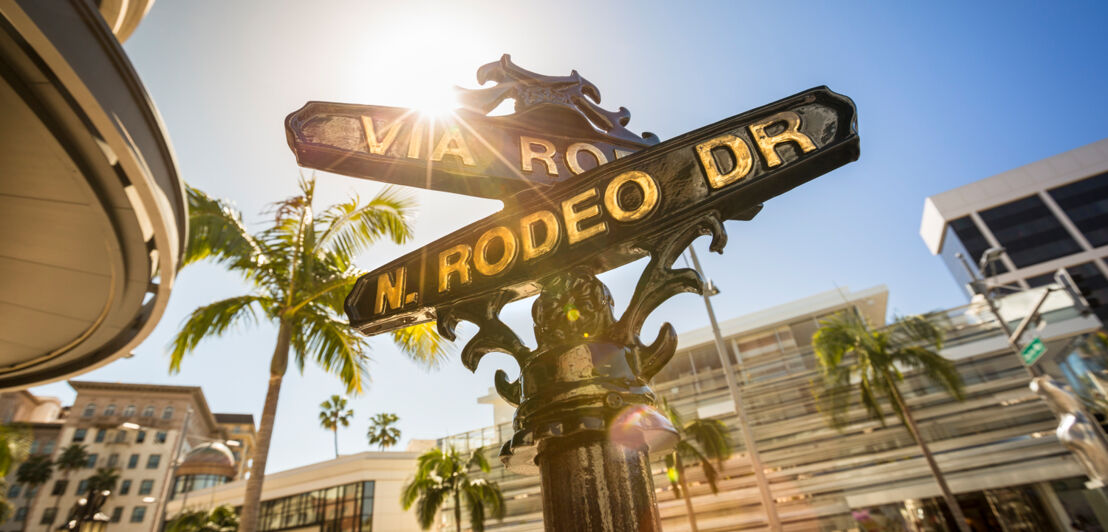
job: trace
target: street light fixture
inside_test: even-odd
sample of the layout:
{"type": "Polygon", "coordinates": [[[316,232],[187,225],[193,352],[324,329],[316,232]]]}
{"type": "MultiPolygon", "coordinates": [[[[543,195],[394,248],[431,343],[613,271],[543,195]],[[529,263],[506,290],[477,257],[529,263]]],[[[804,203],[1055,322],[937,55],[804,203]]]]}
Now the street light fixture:
{"type": "Polygon", "coordinates": [[[120,425],[120,428],[132,430],[137,430],[141,429],[141,426],[135,423],[131,422],[125,422],[120,425]]]}

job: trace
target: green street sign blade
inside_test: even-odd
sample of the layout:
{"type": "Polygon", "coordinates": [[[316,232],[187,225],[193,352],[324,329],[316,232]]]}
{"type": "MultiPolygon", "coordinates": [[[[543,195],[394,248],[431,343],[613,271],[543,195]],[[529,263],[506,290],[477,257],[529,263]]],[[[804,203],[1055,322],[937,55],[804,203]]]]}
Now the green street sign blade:
{"type": "Polygon", "coordinates": [[[1034,365],[1042,356],[1046,351],[1046,347],[1040,338],[1037,337],[1021,350],[1020,355],[1025,365],[1030,366],[1034,365]]]}

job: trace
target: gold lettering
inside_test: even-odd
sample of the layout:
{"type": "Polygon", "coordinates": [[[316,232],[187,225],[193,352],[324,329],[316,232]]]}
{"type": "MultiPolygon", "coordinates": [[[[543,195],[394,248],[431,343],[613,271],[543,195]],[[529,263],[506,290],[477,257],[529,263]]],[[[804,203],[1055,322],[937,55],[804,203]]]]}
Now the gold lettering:
{"type": "Polygon", "coordinates": [[[431,157],[432,161],[441,161],[445,155],[452,155],[459,158],[465,166],[476,166],[476,162],[459,128],[455,126],[448,126],[444,130],[443,134],[433,151],[431,157]]]}
{"type": "Polygon", "coordinates": [[[524,261],[528,261],[544,255],[554,249],[560,237],[560,227],[553,212],[541,210],[523,217],[520,221],[521,229],[522,255],[524,261]],[[541,243],[535,245],[534,238],[534,226],[540,223],[545,226],[545,237],[541,243]]]}
{"type": "Polygon", "coordinates": [[[576,206],[597,196],[597,190],[593,188],[562,202],[562,212],[565,223],[568,243],[572,244],[602,233],[607,230],[607,222],[601,222],[583,229],[579,228],[579,223],[586,220],[600,215],[600,208],[595,204],[579,211],[575,210],[576,206]]]}
{"type": "Polygon", "coordinates": [[[578,158],[579,152],[584,151],[590,153],[596,160],[598,166],[608,162],[606,157],[600,149],[590,144],[582,142],[572,143],[567,149],[566,156],[566,164],[575,175],[583,173],[585,169],[581,167],[578,158]]]}
{"type": "Polygon", "coordinates": [[[379,139],[376,133],[373,118],[368,116],[362,116],[363,127],[368,149],[371,154],[381,155],[385,155],[388,150],[395,140],[400,129],[400,120],[398,119],[388,124],[384,130],[384,139],[379,139]]]}
{"type": "Polygon", "coordinates": [[[766,159],[768,167],[773,167],[783,164],[775,149],[776,145],[788,142],[795,142],[802,152],[806,153],[818,149],[809,137],[799,131],[800,118],[797,113],[790,111],[785,111],[776,114],[757,124],[750,125],[749,129],[760,150],[766,159]],[[765,128],[780,122],[785,122],[786,126],[784,131],[772,136],[765,134],[765,128]]]}
{"type": "Polygon", "coordinates": [[[555,164],[553,157],[555,153],[555,148],[553,144],[547,140],[524,136],[520,136],[521,162],[521,167],[524,172],[533,172],[533,161],[536,159],[545,164],[547,175],[554,176],[558,176],[558,170],[555,164]],[[544,150],[538,153],[532,149],[536,146],[540,147],[544,150]]]}
{"type": "Polygon", "coordinates": [[[695,148],[711,188],[719,189],[746,176],[753,167],[753,161],[749,147],[743,139],[731,134],[725,134],[700,144],[695,148]],[[712,151],[718,147],[726,147],[734,157],[735,163],[731,171],[722,175],[712,151]]]}
{"type": "Polygon", "coordinates": [[[621,174],[608,183],[604,195],[604,204],[611,216],[616,220],[622,222],[628,222],[641,219],[649,214],[657,205],[659,198],[658,188],[654,179],[645,172],[637,171],[629,171],[621,174]],[[619,202],[619,190],[626,183],[633,183],[639,187],[642,193],[642,201],[639,206],[630,211],[623,209],[619,202]]]}
{"type": "Polygon", "coordinates": [[[471,280],[469,262],[472,250],[467,244],[460,244],[439,253],[439,273],[438,292],[446,292],[452,288],[451,281],[451,273],[458,273],[459,281],[462,285],[469,284],[471,280]],[[450,259],[454,256],[454,260],[450,259]]]}
{"type": "Polygon", "coordinates": [[[485,232],[480,236],[475,245],[473,258],[474,266],[482,275],[490,277],[502,272],[514,261],[517,251],[517,241],[514,234],[505,226],[497,226],[485,232]],[[503,248],[503,253],[495,263],[489,263],[486,255],[490,244],[496,239],[501,239],[503,248]]]}
{"type": "Polygon", "coordinates": [[[400,267],[395,272],[394,277],[388,272],[380,274],[377,281],[377,291],[375,299],[374,310],[374,314],[380,314],[389,309],[396,309],[400,308],[406,284],[406,267],[400,267]]]}
{"type": "Polygon", "coordinates": [[[419,159],[422,146],[424,131],[425,129],[422,120],[417,119],[413,124],[410,135],[407,154],[407,158],[414,159],[419,159]]]}

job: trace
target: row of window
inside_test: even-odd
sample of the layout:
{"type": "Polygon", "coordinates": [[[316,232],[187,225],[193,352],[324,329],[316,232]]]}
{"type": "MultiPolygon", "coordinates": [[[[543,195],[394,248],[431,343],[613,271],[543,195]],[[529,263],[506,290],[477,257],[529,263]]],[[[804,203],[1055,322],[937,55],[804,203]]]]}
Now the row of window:
{"type": "MultiPolygon", "coordinates": [[[[45,509],[39,524],[44,525],[48,525],[53,524],[57,516],[57,508],[50,507],[45,509]]],[[[130,523],[142,523],[144,519],[146,511],[146,506],[135,506],[132,510],[130,517],[130,523]]],[[[111,518],[111,523],[120,523],[124,512],[124,507],[120,506],[116,506],[112,511],[111,518]]],[[[13,520],[17,522],[23,522],[26,518],[28,508],[24,506],[17,509],[14,515],[13,520]]]]}
{"type": "MultiPolygon", "coordinates": [[[[77,443],[84,442],[88,435],[88,429],[84,428],[79,428],[74,431],[72,442],[77,443]]],[[[97,429],[94,439],[94,443],[101,443],[107,440],[108,429],[97,429]]],[[[116,431],[113,440],[116,443],[126,443],[128,431],[123,429],[116,431]]],[[[154,438],[154,442],[159,444],[167,442],[167,431],[157,431],[154,438]]],[[[144,443],[147,435],[146,430],[138,430],[135,439],[135,443],[144,443]]]]}
{"type": "MultiPolygon", "coordinates": [[[[82,415],[85,418],[92,418],[96,413],[97,407],[95,403],[90,403],[85,406],[82,415]]],[[[136,405],[127,405],[123,410],[121,415],[124,417],[131,417],[135,415],[136,409],[136,405]]],[[[161,419],[168,420],[172,418],[174,411],[174,406],[166,406],[162,412],[161,419]]],[[[152,405],[147,405],[142,412],[141,417],[154,417],[156,408],[152,405]]],[[[112,416],[116,415],[117,408],[115,404],[109,404],[104,410],[102,415],[107,416],[112,416]]]]}
{"type": "Polygon", "coordinates": [[[32,441],[30,448],[30,454],[34,455],[37,454],[52,454],[55,448],[55,442],[53,439],[41,440],[36,439],[32,441]]]}
{"type": "MultiPolygon", "coordinates": [[[[69,480],[62,479],[56,481],[53,485],[50,494],[52,496],[64,496],[69,485],[69,480]]],[[[149,495],[153,493],[154,483],[155,481],[151,479],[145,479],[140,481],[137,491],[137,495],[149,495]]],[[[119,482],[117,494],[122,495],[129,495],[134,482],[130,479],[124,479],[119,482]]],[[[9,488],[7,492],[7,496],[9,500],[14,500],[18,498],[23,490],[21,484],[13,483],[9,488]]],[[[88,494],[88,485],[89,479],[83,479],[78,482],[74,495],[80,496],[88,494]]],[[[36,490],[28,489],[26,495],[28,499],[32,498],[36,490]]]]}

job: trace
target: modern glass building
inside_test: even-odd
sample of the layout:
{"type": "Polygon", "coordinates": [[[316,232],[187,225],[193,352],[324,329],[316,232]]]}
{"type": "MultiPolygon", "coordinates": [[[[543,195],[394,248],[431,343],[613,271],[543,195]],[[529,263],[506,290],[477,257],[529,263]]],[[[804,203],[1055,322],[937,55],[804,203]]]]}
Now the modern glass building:
{"type": "MultiPolygon", "coordinates": [[[[811,388],[819,372],[810,341],[821,319],[843,310],[857,312],[875,326],[885,324],[887,292],[883,286],[860,291],[832,291],[722,322],[721,329],[735,367],[755,439],[785,530],[812,531],[885,530],[946,531],[937,485],[909,433],[890,412],[884,424],[868,420],[861,405],[854,403],[842,432],[829,426],[811,388]]],[[[1029,375],[1004,340],[996,321],[969,305],[944,312],[947,340],[941,354],[954,361],[965,382],[965,399],[959,402],[911,371],[901,389],[952,488],[976,530],[1065,530],[1072,521],[1108,528],[1108,502],[1103,493],[1084,489],[1085,475],[1076,460],[1054,438],[1057,421],[1046,405],[1028,390],[1029,375]]],[[[667,398],[687,420],[695,417],[720,419],[730,428],[736,452],[723,466],[719,494],[713,494],[698,467],[688,470],[693,504],[699,530],[760,530],[767,525],[710,329],[706,328],[681,334],[677,355],[653,381],[653,389],[667,398]]],[[[1098,379],[1104,368],[1105,353],[1085,340],[1100,324],[1094,318],[1077,316],[1069,299],[1060,293],[1047,300],[1044,327],[1039,333],[1052,354],[1045,363],[1052,374],[1062,374],[1059,362],[1066,362],[1085,379],[1098,379]]],[[[488,531],[542,531],[541,493],[538,477],[514,475],[498,466],[490,476],[502,486],[507,503],[507,518],[486,523],[488,531]]],[[[685,504],[670,488],[660,459],[654,465],[654,480],[664,528],[668,532],[690,530],[685,504]]],[[[439,446],[464,448],[488,447],[491,459],[511,433],[510,423],[497,425],[440,439],[439,446]]],[[[1006,313],[1021,304],[1024,293],[1002,303],[1006,313]]],[[[452,509],[443,509],[443,520],[452,520],[452,509]]]]}
{"type": "Polygon", "coordinates": [[[931,253],[940,255],[960,286],[966,287],[970,280],[966,267],[955,257],[958,252],[967,257],[968,267],[977,272],[980,258],[987,249],[1001,246],[1007,251],[980,274],[994,279],[997,284],[1026,289],[1051,283],[1053,272],[1060,268],[1083,277],[1096,297],[1105,304],[1096,311],[1101,321],[1108,321],[1108,165],[1108,138],[1097,142],[929,197],[925,201],[920,232],[931,253]]]}

